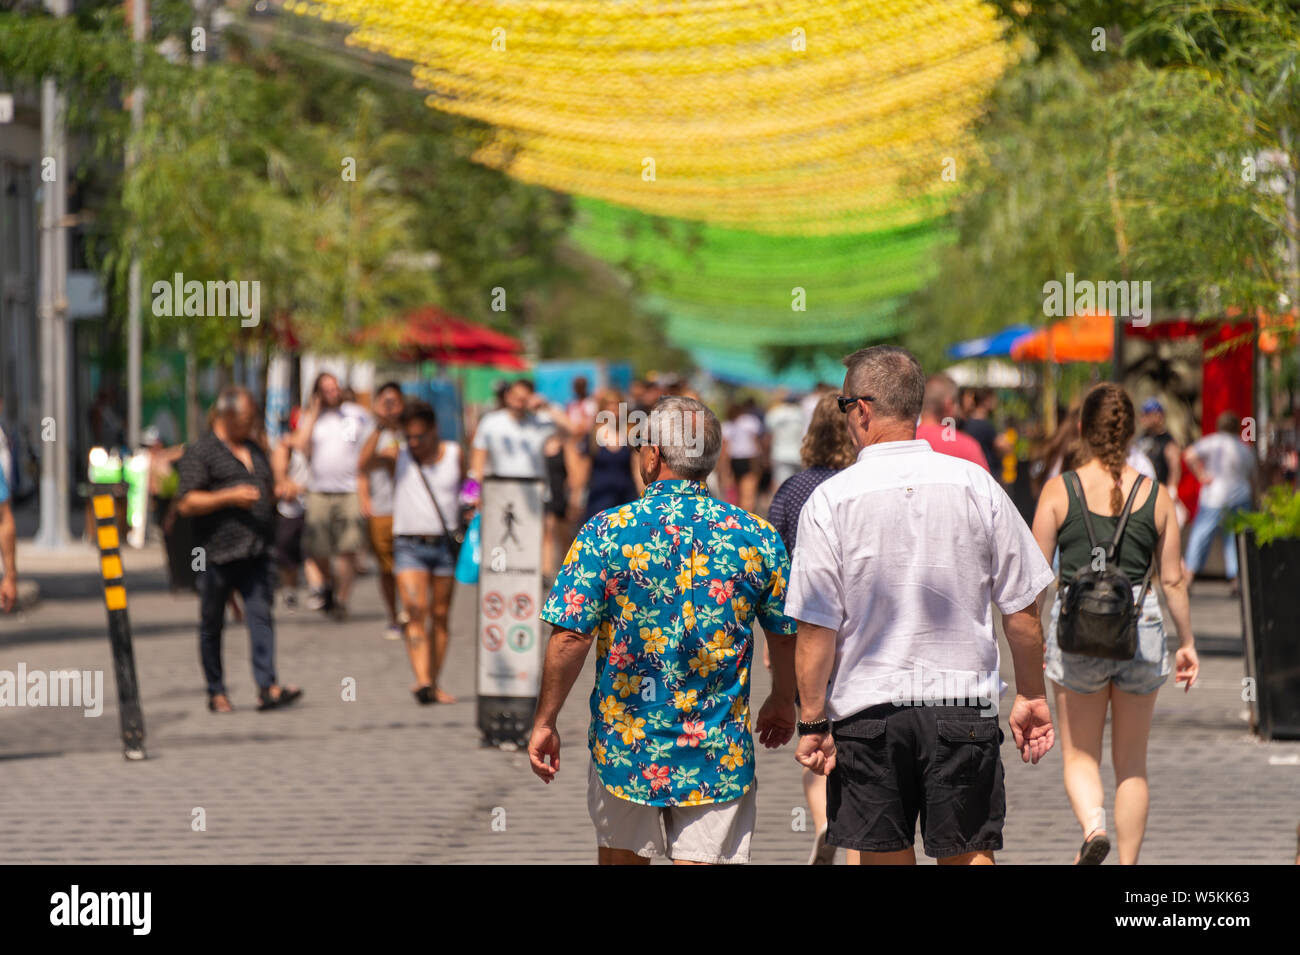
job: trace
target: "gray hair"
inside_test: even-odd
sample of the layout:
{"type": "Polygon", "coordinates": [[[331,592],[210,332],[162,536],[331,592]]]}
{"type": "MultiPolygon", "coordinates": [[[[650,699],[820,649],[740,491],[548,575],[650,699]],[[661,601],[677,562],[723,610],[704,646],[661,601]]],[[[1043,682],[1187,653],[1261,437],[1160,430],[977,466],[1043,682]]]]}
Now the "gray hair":
{"type": "Polygon", "coordinates": [[[688,480],[704,481],[714,469],[721,451],[721,427],[717,418],[710,409],[698,400],[682,396],[667,396],[658,400],[650,411],[648,424],[651,444],[659,448],[665,465],[670,471],[688,480]]]}
{"type": "Polygon", "coordinates": [[[871,396],[873,413],[878,416],[899,421],[915,422],[921,413],[925,392],[925,377],[920,363],[912,353],[901,347],[890,345],[879,345],[860,349],[842,360],[847,369],[846,386],[852,396],[871,396]]]}

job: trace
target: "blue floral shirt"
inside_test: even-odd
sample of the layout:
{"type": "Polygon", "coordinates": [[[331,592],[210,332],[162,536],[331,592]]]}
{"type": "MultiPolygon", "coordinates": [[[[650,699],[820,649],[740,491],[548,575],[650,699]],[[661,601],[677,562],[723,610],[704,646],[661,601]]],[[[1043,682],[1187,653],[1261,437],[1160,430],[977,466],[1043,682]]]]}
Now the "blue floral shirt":
{"type": "Polygon", "coordinates": [[[632,802],[657,806],[686,806],[731,801],[744,795],[754,783],[753,746],[749,713],[749,682],[754,618],[770,633],[791,634],[798,625],[783,613],[790,558],[771,524],[737,507],[710,497],[701,483],[675,479],[652,483],[637,502],[601,512],[581,527],[540,615],[552,625],[597,636],[596,680],[591,699],[590,747],[598,774],[607,791],[632,802]]]}

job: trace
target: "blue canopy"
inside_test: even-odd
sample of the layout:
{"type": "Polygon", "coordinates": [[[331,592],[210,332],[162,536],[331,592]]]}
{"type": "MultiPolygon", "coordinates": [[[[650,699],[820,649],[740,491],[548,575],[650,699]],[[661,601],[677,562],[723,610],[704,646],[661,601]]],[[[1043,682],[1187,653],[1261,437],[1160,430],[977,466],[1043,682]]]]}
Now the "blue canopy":
{"type": "Polygon", "coordinates": [[[992,335],[961,342],[948,347],[947,356],[954,359],[963,359],[981,357],[995,357],[1010,356],[1013,342],[1035,330],[1031,325],[1015,325],[1007,328],[992,335]]]}

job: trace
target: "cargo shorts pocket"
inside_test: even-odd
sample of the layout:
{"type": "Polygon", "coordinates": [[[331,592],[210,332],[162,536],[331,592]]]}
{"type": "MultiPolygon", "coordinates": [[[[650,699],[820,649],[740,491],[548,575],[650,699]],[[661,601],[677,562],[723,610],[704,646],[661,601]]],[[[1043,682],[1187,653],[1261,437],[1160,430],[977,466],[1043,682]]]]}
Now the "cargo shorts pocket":
{"type": "Polygon", "coordinates": [[[970,786],[978,783],[990,774],[999,756],[1001,733],[996,718],[967,719],[941,719],[937,721],[937,741],[934,767],[936,780],[942,784],[954,786],[970,786]]]}
{"type": "Polygon", "coordinates": [[[882,779],[888,774],[890,769],[886,739],[886,721],[882,719],[856,719],[850,718],[833,730],[837,754],[837,768],[843,771],[850,782],[869,782],[882,779]]]}

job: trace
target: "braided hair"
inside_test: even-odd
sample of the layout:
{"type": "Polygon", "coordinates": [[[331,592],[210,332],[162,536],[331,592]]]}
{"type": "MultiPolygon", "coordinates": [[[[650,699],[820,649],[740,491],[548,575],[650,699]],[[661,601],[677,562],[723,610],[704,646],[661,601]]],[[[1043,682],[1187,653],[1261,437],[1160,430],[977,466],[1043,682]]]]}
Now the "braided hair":
{"type": "Polygon", "coordinates": [[[1123,508],[1122,473],[1127,458],[1129,446],[1135,434],[1135,412],[1131,399],[1122,387],[1113,383],[1101,383],[1092,388],[1084,398],[1080,414],[1081,437],[1088,451],[1112,475],[1114,482],[1110,497],[1111,514],[1118,515],[1123,508]]]}

